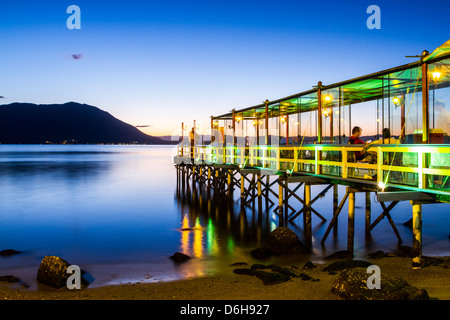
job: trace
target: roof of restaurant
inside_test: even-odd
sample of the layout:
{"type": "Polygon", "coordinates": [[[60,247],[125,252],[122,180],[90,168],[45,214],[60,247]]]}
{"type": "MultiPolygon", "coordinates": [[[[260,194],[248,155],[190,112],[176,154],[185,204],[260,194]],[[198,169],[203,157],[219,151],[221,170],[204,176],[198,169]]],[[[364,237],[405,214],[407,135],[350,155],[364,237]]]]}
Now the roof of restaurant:
{"type": "MultiPolygon", "coordinates": [[[[329,102],[324,101],[325,107],[327,103],[335,106],[340,104],[341,106],[379,99],[385,97],[395,96],[404,93],[420,92],[422,90],[421,71],[421,65],[425,62],[431,64],[430,71],[435,70],[432,68],[439,68],[441,75],[439,82],[439,87],[450,87],[450,60],[444,61],[446,59],[450,59],[450,39],[432,52],[424,57],[418,56],[419,60],[414,62],[355,78],[332,84],[321,86],[322,96],[330,96],[329,102]]],[[[316,86],[309,90],[276,100],[268,102],[269,117],[276,117],[282,115],[294,114],[318,109],[318,102],[317,95],[318,87],[316,86]]],[[[238,110],[235,110],[235,115],[239,116],[243,119],[265,118],[265,104],[263,103],[258,105],[238,110]]],[[[232,119],[234,113],[232,112],[217,116],[213,116],[213,120],[223,120],[232,119]]],[[[430,82],[430,88],[436,84],[430,82]]]]}

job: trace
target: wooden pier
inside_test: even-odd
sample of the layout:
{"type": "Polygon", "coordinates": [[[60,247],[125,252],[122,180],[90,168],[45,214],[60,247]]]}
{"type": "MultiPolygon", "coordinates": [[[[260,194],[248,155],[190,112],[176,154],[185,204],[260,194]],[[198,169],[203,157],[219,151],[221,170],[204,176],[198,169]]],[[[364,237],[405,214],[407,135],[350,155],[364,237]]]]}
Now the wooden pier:
{"type": "MultiPolygon", "coordinates": [[[[419,61],[409,64],[327,86],[323,86],[320,81],[313,89],[285,98],[273,101],[266,100],[263,104],[211,117],[211,142],[205,145],[194,136],[184,137],[186,126],[182,124],[182,139],[174,159],[178,180],[181,185],[206,186],[213,196],[234,200],[235,191],[240,191],[240,206],[270,210],[277,214],[280,225],[285,226],[297,219],[302,217],[305,246],[312,246],[312,219],[318,219],[328,225],[320,244],[325,245],[330,232],[337,229],[337,222],[346,203],[348,208],[347,250],[353,253],[355,232],[355,194],[364,195],[365,234],[369,237],[381,220],[387,219],[398,242],[402,241],[390,211],[401,201],[409,201],[411,205],[413,236],[413,268],[420,268],[422,252],[422,206],[431,203],[442,203],[446,207],[450,202],[450,143],[448,133],[431,123],[430,112],[435,120],[435,107],[430,105],[430,94],[446,99],[450,98],[440,93],[450,90],[450,42],[431,54],[424,52],[419,61]],[[361,103],[366,103],[360,112],[367,112],[367,102],[377,111],[373,126],[378,139],[380,126],[397,133],[398,142],[394,144],[384,137],[375,143],[364,145],[346,144],[352,125],[352,114],[361,103]],[[329,192],[333,193],[331,222],[327,220],[313,205],[329,192]],[[420,103],[413,121],[408,121],[411,107],[420,103]],[[359,152],[372,155],[370,159],[356,160],[354,155],[359,152]],[[371,200],[375,195],[380,207],[373,208],[371,200]],[[346,187],[346,193],[339,196],[338,185],[346,187]],[[313,195],[311,186],[321,191],[313,195]],[[324,136],[327,121],[329,137],[324,136]],[[398,122],[392,115],[398,113],[398,122]],[[378,208],[378,216],[372,217],[378,208]]],[[[449,106],[450,100],[444,100],[449,106]]]]}

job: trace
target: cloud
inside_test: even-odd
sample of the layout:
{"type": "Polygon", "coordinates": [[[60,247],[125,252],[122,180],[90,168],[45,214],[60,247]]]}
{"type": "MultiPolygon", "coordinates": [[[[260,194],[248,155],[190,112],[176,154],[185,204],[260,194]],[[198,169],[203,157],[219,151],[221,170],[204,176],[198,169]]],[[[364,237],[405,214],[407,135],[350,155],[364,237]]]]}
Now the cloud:
{"type": "Polygon", "coordinates": [[[83,58],[83,54],[81,53],[77,54],[72,54],[72,55],[71,57],[75,60],[79,60],[83,58]]]}
{"type": "Polygon", "coordinates": [[[0,99],[4,99],[5,97],[4,96],[0,96],[0,99]]]}

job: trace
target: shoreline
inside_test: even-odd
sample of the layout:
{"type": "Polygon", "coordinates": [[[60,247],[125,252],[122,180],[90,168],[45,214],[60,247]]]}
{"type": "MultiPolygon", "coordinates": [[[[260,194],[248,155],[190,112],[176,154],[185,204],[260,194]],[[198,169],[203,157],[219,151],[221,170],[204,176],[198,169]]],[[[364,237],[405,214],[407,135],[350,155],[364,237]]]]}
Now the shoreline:
{"type": "MultiPolygon", "coordinates": [[[[0,282],[0,296],[2,300],[344,300],[338,295],[331,292],[332,284],[341,272],[329,273],[322,270],[331,263],[343,259],[335,259],[323,264],[316,264],[314,269],[302,271],[318,281],[304,281],[299,278],[292,278],[286,282],[270,285],[264,285],[262,281],[256,277],[247,275],[233,273],[233,270],[240,267],[230,265],[229,269],[219,274],[203,276],[179,280],[145,283],[139,283],[108,285],[92,288],[87,287],[80,290],[41,288],[34,290],[23,288],[19,284],[0,282]]],[[[412,270],[410,257],[385,257],[377,259],[365,259],[373,264],[379,266],[382,274],[391,277],[400,277],[414,287],[427,290],[430,300],[450,300],[450,257],[438,257],[446,262],[438,266],[432,264],[417,270],[412,270]]],[[[282,266],[293,270],[302,270],[304,263],[296,265],[288,265],[282,266]]]]}

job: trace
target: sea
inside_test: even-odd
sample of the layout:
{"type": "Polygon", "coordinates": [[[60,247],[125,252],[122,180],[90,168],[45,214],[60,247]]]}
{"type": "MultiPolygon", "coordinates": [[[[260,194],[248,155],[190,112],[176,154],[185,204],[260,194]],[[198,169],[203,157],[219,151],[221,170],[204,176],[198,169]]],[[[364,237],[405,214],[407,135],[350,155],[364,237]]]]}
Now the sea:
{"type": "MultiPolygon", "coordinates": [[[[182,190],[173,161],[177,146],[119,145],[0,145],[0,250],[13,249],[21,253],[10,256],[0,256],[0,276],[13,275],[19,278],[33,290],[45,290],[35,279],[41,260],[46,256],[58,256],[82,269],[91,287],[119,284],[171,281],[232,272],[234,263],[270,263],[300,266],[310,260],[319,263],[328,255],[347,248],[347,204],[343,209],[338,221],[338,229],[330,233],[323,246],[321,240],[332,217],[332,189],[313,204],[313,208],[328,220],[324,222],[313,214],[312,254],[274,256],[262,261],[253,259],[250,251],[264,245],[270,233],[282,224],[274,210],[276,206],[251,204],[241,209],[238,187],[235,192],[233,201],[225,201],[221,195],[214,196],[212,191],[208,192],[206,186],[182,190]],[[176,251],[191,256],[190,260],[184,263],[175,263],[170,258],[176,251]]],[[[412,229],[403,224],[412,217],[412,208],[408,201],[401,202],[390,212],[402,239],[400,244],[387,219],[383,219],[372,231],[370,237],[366,237],[364,230],[365,194],[356,194],[355,235],[355,257],[364,259],[368,253],[377,251],[396,252],[400,246],[412,246],[412,229]]],[[[450,213],[448,204],[423,204],[423,256],[450,256],[450,213]]],[[[303,240],[303,220],[301,215],[287,226],[303,240]]],[[[372,193],[372,221],[383,212],[381,206],[372,193]]],[[[324,186],[312,186],[312,199],[323,190],[324,186]]],[[[296,211],[301,209],[301,204],[292,198],[291,204],[296,211]]],[[[339,202],[343,197],[346,189],[342,185],[339,189],[339,202]]],[[[296,192],[303,196],[303,187],[296,192]]]]}

